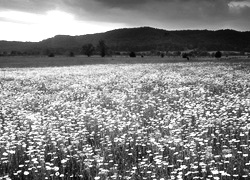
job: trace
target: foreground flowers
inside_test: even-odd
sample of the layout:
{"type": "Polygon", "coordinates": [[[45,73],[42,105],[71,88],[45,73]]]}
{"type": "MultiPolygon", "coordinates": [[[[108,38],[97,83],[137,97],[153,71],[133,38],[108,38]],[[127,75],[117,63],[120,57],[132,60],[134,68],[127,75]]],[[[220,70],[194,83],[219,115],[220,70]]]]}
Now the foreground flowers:
{"type": "Polygon", "coordinates": [[[31,179],[89,178],[100,179],[205,179],[249,178],[249,130],[250,92],[249,63],[241,64],[246,68],[238,69],[238,64],[216,63],[202,62],[204,63],[188,63],[121,65],[103,65],[59,68],[15,69],[7,71],[1,91],[0,140],[1,147],[0,154],[0,177],[31,179]]]}

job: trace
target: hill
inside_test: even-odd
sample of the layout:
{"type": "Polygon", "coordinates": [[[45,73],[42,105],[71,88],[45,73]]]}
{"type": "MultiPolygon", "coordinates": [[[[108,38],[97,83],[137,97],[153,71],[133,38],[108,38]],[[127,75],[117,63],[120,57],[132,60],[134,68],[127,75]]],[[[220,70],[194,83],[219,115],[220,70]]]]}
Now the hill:
{"type": "Polygon", "coordinates": [[[0,41],[0,52],[4,52],[19,51],[29,53],[45,53],[48,51],[52,51],[56,53],[61,53],[67,51],[72,51],[79,54],[82,45],[89,43],[96,45],[100,39],[104,40],[111,50],[116,51],[148,51],[152,50],[173,51],[179,51],[191,49],[197,49],[209,51],[223,50],[226,51],[246,51],[250,52],[250,32],[240,32],[233,30],[220,30],[216,31],[202,30],[192,30],[170,31],[148,27],[142,27],[138,28],[130,28],[113,30],[103,33],[92,34],[77,36],[60,35],[38,42],[16,42],[0,41]]]}

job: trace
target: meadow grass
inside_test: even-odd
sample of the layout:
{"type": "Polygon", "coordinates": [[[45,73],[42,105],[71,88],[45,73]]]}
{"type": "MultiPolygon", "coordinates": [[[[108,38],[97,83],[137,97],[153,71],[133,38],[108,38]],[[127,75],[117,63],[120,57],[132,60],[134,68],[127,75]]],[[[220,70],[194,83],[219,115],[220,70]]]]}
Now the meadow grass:
{"type": "MultiPolygon", "coordinates": [[[[144,56],[142,59],[139,55],[135,58],[131,58],[126,56],[117,56],[107,57],[103,58],[99,56],[93,56],[89,57],[80,55],[74,57],[58,56],[54,57],[38,56],[12,56],[0,57],[0,68],[15,68],[38,67],[58,67],[71,66],[88,65],[111,64],[138,64],[161,63],[180,63],[187,62],[187,58],[177,57],[167,57],[162,58],[158,56],[144,56]]],[[[250,58],[232,58],[221,58],[220,61],[234,62],[248,62],[250,58]]],[[[190,58],[190,61],[194,62],[215,61],[215,62],[219,61],[215,58],[203,57],[197,58],[190,58]]]]}
{"type": "Polygon", "coordinates": [[[249,147],[250,119],[250,62],[206,62],[152,63],[136,64],[120,63],[62,67],[24,68],[6,68],[0,70],[0,111],[0,178],[5,179],[92,179],[98,180],[115,179],[160,179],[250,179],[250,157],[249,147]]]}

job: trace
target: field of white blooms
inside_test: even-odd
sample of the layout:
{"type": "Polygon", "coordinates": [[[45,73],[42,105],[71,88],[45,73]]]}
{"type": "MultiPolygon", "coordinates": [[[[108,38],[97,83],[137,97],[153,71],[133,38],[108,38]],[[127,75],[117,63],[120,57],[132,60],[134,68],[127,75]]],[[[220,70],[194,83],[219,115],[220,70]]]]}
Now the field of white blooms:
{"type": "Polygon", "coordinates": [[[184,179],[188,180],[199,179],[215,180],[250,179],[250,133],[250,62],[239,63],[213,62],[181,62],[183,63],[127,64],[91,65],[64,67],[0,69],[0,179],[74,179],[103,180],[114,179],[149,180],[184,179]]]}

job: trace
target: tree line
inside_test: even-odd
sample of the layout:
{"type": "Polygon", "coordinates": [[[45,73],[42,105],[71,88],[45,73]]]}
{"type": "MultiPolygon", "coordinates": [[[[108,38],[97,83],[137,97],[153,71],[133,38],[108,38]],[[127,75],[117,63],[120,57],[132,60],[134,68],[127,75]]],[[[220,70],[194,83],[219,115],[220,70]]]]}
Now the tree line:
{"type": "MultiPolygon", "coordinates": [[[[139,52],[135,51],[124,51],[122,52],[114,51],[112,47],[108,47],[105,41],[101,39],[95,47],[92,43],[89,43],[85,44],[80,48],[77,49],[79,50],[73,49],[66,50],[64,49],[45,49],[41,51],[35,51],[35,49],[30,53],[26,52],[22,53],[18,51],[12,51],[8,54],[7,52],[1,53],[0,51],[0,56],[7,56],[38,55],[45,55],[49,57],[53,57],[56,55],[66,55],[69,57],[74,57],[76,52],[76,54],[81,54],[85,55],[89,57],[93,55],[99,55],[102,57],[104,57],[108,55],[123,55],[131,57],[134,57],[139,56],[143,58],[145,56],[158,56],[164,58],[162,57],[169,56],[167,57],[174,56],[182,56],[182,57],[187,59],[188,60],[194,57],[212,57],[219,58],[223,55],[221,51],[219,51],[212,53],[205,50],[200,50],[198,49],[187,52],[175,51],[169,51],[165,50],[159,51],[160,50],[143,51],[139,52]]],[[[225,53],[224,56],[226,56],[231,55],[225,53]]],[[[244,55],[244,51],[243,53],[240,53],[240,55],[244,55]]]]}
{"type": "Polygon", "coordinates": [[[102,56],[100,57],[105,57],[107,55],[108,51],[108,47],[105,42],[104,40],[100,40],[96,48],[93,44],[89,43],[82,46],[82,51],[81,49],[82,54],[87,55],[88,57],[92,56],[95,52],[95,51],[100,52],[98,53],[102,56]]]}

